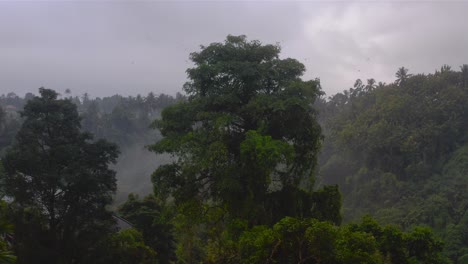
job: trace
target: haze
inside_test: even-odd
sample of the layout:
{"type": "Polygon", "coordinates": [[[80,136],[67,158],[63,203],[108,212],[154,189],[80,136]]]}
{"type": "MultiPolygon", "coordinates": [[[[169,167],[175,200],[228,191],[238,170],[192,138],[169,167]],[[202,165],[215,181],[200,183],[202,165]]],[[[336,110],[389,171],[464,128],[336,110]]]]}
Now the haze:
{"type": "Polygon", "coordinates": [[[355,79],[374,78],[378,81],[392,82],[397,68],[404,66],[414,73],[430,73],[445,63],[456,68],[466,62],[468,42],[468,25],[466,21],[468,3],[459,2],[415,1],[383,2],[379,1],[345,2],[338,1],[298,2],[220,2],[96,1],[84,2],[66,1],[5,1],[0,3],[0,94],[12,92],[23,95],[27,92],[37,93],[37,88],[42,86],[62,92],[69,88],[74,96],[88,93],[92,96],[145,94],[149,92],[174,94],[179,91],[186,80],[185,70],[190,67],[189,53],[198,50],[200,45],[223,41],[227,35],[247,35],[250,40],[258,39],[264,43],[279,43],[282,48],[282,56],[295,58],[305,64],[307,69],[304,79],[320,78],[325,92],[330,95],[351,87],[355,79]]]}

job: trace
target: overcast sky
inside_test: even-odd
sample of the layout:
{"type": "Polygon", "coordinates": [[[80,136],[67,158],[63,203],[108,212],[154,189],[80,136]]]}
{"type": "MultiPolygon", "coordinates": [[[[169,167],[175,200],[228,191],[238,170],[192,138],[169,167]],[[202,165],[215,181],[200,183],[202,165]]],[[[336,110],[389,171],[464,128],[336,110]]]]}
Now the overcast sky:
{"type": "Polygon", "coordinates": [[[187,80],[185,70],[191,66],[188,53],[199,50],[200,45],[223,41],[228,34],[237,35],[245,34],[251,40],[257,39],[267,44],[279,43],[282,48],[282,57],[293,57],[304,63],[307,69],[304,79],[320,78],[324,92],[330,95],[351,87],[357,78],[391,82],[398,67],[405,66],[413,73],[430,73],[445,63],[457,69],[461,65],[468,62],[468,1],[308,1],[262,1],[198,2],[124,1],[0,1],[0,94],[12,91],[20,95],[30,92],[37,93],[37,88],[43,86],[63,93],[68,87],[75,96],[87,92],[92,96],[145,94],[149,92],[174,94],[182,89],[182,84],[187,80]]]}

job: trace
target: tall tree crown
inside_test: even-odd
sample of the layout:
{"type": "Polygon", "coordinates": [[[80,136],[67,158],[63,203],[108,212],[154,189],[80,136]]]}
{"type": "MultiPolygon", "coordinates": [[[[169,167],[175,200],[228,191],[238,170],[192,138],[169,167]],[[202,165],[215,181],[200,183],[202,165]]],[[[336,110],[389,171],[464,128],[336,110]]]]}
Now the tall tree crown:
{"type": "Polygon", "coordinates": [[[92,142],[92,135],[80,132],[80,118],[76,107],[69,99],[59,100],[55,91],[41,88],[39,97],[33,98],[26,104],[22,113],[24,122],[16,137],[16,141],[6,155],[4,161],[6,173],[3,177],[2,182],[6,195],[12,198],[15,212],[18,217],[15,221],[15,238],[20,262],[28,263],[35,262],[68,263],[82,260],[94,243],[110,227],[111,217],[110,213],[106,208],[110,203],[116,188],[115,172],[107,167],[115,162],[118,154],[117,146],[102,140],[92,142]],[[20,216],[34,212],[33,221],[20,216]]]}
{"type": "Polygon", "coordinates": [[[304,81],[300,78],[305,69],[304,65],[293,59],[279,59],[280,48],[276,45],[264,45],[257,41],[247,41],[246,36],[228,36],[224,43],[213,43],[206,47],[202,45],[202,51],[190,54],[195,67],[187,70],[189,81],[184,85],[184,89],[189,95],[188,101],[167,108],[163,111],[161,119],[155,122],[155,127],[159,128],[165,138],[151,147],[157,153],[169,152],[178,157],[178,161],[169,165],[160,166],[153,176],[155,191],[186,199],[197,197],[203,200],[209,200],[223,203],[241,215],[250,214],[245,212],[245,208],[261,207],[254,210],[267,210],[264,203],[272,192],[289,189],[285,186],[297,188],[301,182],[307,182],[312,186],[312,175],[321,138],[321,133],[312,104],[317,96],[321,94],[319,80],[304,81]]]}

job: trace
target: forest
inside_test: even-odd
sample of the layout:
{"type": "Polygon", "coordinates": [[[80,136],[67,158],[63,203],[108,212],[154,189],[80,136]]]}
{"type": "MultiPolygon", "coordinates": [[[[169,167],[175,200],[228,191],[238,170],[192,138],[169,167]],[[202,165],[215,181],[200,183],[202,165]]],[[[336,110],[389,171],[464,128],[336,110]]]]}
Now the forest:
{"type": "Polygon", "coordinates": [[[306,67],[296,59],[282,58],[280,46],[251,41],[244,36],[228,36],[224,42],[212,43],[189,55],[194,67],[187,69],[188,80],[176,96],[152,92],[146,95],[95,97],[91,94],[75,95],[68,88],[61,92],[39,87],[38,93],[20,96],[12,92],[0,96],[0,263],[281,263],[340,264],[365,263],[397,264],[468,263],[468,64],[452,67],[445,64],[433,73],[416,74],[404,67],[396,69],[394,82],[386,83],[372,79],[356,80],[352,87],[334,95],[326,95],[322,90],[320,79],[302,80],[306,67]],[[131,226],[123,228],[117,222],[123,220],[131,226]]]}

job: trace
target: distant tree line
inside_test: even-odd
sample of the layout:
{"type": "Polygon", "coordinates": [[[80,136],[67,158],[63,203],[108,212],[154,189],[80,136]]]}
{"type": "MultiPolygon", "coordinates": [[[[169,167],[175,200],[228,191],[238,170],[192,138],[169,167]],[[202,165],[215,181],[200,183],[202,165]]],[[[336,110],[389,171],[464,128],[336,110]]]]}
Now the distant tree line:
{"type": "MultiPolygon", "coordinates": [[[[139,95],[135,97],[131,96],[126,97],[118,95],[100,98],[101,97],[92,98],[86,93],[81,96],[71,96],[71,92],[68,90],[62,95],[57,94],[61,98],[69,100],[77,106],[77,110],[81,117],[81,129],[94,134],[96,138],[104,138],[123,146],[130,144],[142,138],[153,141],[154,133],[149,127],[153,120],[158,117],[162,109],[177,102],[185,100],[185,97],[179,93],[174,96],[164,94],[156,95],[151,92],[146,96],[139,95]]],[[[12,92],[5,95],[0,95],[0,151],[11,144],[20,127],[22,120],[19,113],[22,111],[24,106],[29,100],[34,98],[34,94],[28,93],[23,98],[12,92]]]]}

